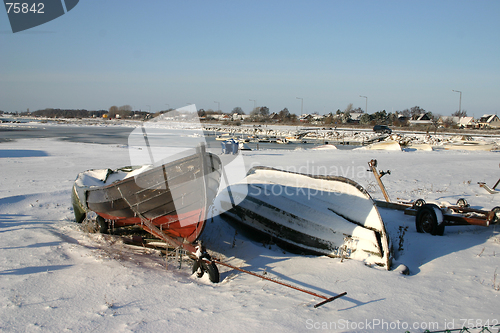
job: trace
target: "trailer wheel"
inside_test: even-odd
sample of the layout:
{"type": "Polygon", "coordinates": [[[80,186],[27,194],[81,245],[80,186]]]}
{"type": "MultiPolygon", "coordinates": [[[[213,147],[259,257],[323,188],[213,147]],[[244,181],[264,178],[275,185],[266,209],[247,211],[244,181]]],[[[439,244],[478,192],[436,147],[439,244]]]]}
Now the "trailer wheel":
{"type": "Polygon", "coordinates": [[[108,233],[108,229],[109,227],[108,223],[103,217],[99,216],[97,216],[96,220],[97,224],[97,228],[98,232],[104,234],[108,233]]]}
{"type": "Polygon", "coordinates": [[[492,211],[495,214],[493,218],[492,223],[496,223],[496,224],[500,223],[500,207],[498,206],[497,206],[493,208],[492,211]]]}
{"type": "Polygon", "coordinates": [[[197,277],[200,278],[204,275],[205,271],[209,276],[209,278],[212,283],[219,283],[220,279],[220,275],[217,267],[215,263],[208,263],[201,259],[195,261],[192,268],[192,274],[196,273],[197,277]]]}
{"type": "Polygon", "coordinates": [[[417,199],[413,204],[413,208],[418,208],[426,204],[425,200],[423,199],[417,199]]]}
{"type": "Polygon", "coordinates": [[[466,208],[470,207],[470,205],[465,198],[461,198],[459,199],[458,199],[456,204],[457,206],[462,208],[466,208]]]}
{"type": "Polygon", "coordinates": [[[432,204],[425,204],[419,208],[416,217],[416,226],[417,232],[422,233],[428,233],[432,235],[443,235],[444,232],[443,215],[440,208],[436,205],[432,204]]]}

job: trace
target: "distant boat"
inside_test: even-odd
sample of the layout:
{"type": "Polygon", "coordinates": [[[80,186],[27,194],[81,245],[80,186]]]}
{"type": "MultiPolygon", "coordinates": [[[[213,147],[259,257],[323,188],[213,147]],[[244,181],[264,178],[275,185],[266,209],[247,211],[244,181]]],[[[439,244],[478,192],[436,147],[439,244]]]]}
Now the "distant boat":
{"type": "Polygon", "coordinates": [[[291,143],[303,143],[306,141],[300,137],[286,137],[285,139],[289,141],[291,143]]]}
{"type": "Polygon", "coordinates": [[[397,141],[391,140],[386,140],[388,141],[383,141],[371,144],[364,147],[357,149],[377,150],[386,150],[397,151],[401,151],[401,147],[399,143],[397,141]]]}
{"type": "Polygon", "coordinates": [[[245,143],[240,141],[238,144],[239,145],[238,148],[241,152],[241,150],[244,151],[248,151],[253,150],[245,143]]]}
{"type": "Polygon", "coordinates": [[[431,151],[433,150],[432,145],[424,143],[419,143],[421,144],[411,144],[404,147],[404,150],[407,151],[431,151]]]}
{"type": "Polygon", "coordinates": [[[149,165],[133,167],[126,167],[114,170],[107,169],[86,171],[79,174],[75,181],[72,192],[72,200],[76,221],[81,223],[90,212],[95,212],[98,216],[98,222],[101,227],[111,224],[115,226],[141,225],[141,216],[149,220],[167,235],[191,243],[197,239],[203,230],[208,209],[217,194],[221,173],[221,161],[217,156],[200,149],[197,153],[165,164],[154,167],[149,165]]]}
{"type": "Polygon", "coordinates": [[[250,170],[247,176],[242,182],[232,185],[218,197],[223,210],[235,223],[255,230],[259,233],[272,237],[279,244],[298,249],[302,252],[345,258],[350,258],[390,268],[391,260],[390,242],[384,224],[376,207],[368,192],[355,182],[343,177],[306,175],[263,167],[255,167],[250,170]],[[242,197],[243,201],[235,205],[233,199],[242,197]]]}
{"type": "Polygon", "coordinates": [[[316,150],[337,150],[337,147],[335,145],[331,144],[324,144],[326,145],[322,145],[311,148],[311,149],[316,150]]]}
{"type": "Polygon", "coordinates": [[[235,139],[234,137],[228,134],[224,134],[216,136],[216,140],[221,141],[223,141],[231,139],[235,139]]]}
{"type": "Polygon", "coordinates": [[[465,140],[463,141],[457,141],[450,143],[442,144],[444,145],[440,146],[446,150],[474,150],[489,151],[493,150],[497,147],[495,143],[489,143],[485,141],[469,141],[465,140]]]}

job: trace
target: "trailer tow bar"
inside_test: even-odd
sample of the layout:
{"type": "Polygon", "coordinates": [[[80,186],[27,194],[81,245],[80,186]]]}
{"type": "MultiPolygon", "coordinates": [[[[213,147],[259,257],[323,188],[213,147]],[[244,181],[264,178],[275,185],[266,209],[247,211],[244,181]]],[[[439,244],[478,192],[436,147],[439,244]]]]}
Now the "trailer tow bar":
{"type": "MultiPolygon", "coordinates": [[[[265,280],[279,284],[283,286],[297,290],[311,295],[325,300],[314,305],[314,308],[317,308],[325,304],[333,301],[336,299],[347,295],[347,292],[344,292],[335,296],[331,297],[324,296],[308,290],[294,286],[290,284],[286,283],[252,272],[226,263],[216,259],[212,260],[217,264],[231,268],[238,271],[252,275],[265,280]]],[[[208,259],[207,262],[211,262],[208,259]]]]}

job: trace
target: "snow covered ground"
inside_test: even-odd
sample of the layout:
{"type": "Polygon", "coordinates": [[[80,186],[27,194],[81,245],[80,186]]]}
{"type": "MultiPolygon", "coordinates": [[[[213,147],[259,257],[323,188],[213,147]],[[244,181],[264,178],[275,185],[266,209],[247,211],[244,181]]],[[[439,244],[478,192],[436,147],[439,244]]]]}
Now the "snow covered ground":
{"type": "MultiPolygon", "coordinates": [[[[175,260],[167,264],[157,251],[128,246],[113,237],[86,233],[75,223],[70,201],[71,186],[77,174],[88,169],[121,167],[130,164],[127,146],[65,142],[54,139],[35,139],[0,143],[0,332],[23,332],[105,331],[112,332],[289,332],[330,331],[334,332],[433,331],[469,326],[500,324],[500,226],[482,227],[446,227],[444,237],[416,233],[414,218],[397,211],[379,209],[395,248],[396,262],[409,266],[410,276],[376,267],[368,267],[357,261],[291,254],[274,245],[262,244],[251,240],[218,217],[208,223],[203,235],[206,246],[232,264],[329,296],[344,292],[348,295],[316,309],[312,306],[322,300],[242,273],[220,267],[222,283],[212,285],[205,275],[201,280],[193,276],[187,263],[179,269],[175,260]]],[[[414,152],[349,150],[313,151],[262,150],[243,152],[247,167],[262,165],[306,173],[344,176],[359,182],[377,199],[384,199],[366,163],[377,158],[380,169],[393,172],[383,178],[391,199],[457,202],[457,198],[466,198],[473,208],[491,209],[500,205],[500,195],[490,195],[476,184],[481,180],[492,186],[500,176],[499,152],[419,151],[414,152]]]]}

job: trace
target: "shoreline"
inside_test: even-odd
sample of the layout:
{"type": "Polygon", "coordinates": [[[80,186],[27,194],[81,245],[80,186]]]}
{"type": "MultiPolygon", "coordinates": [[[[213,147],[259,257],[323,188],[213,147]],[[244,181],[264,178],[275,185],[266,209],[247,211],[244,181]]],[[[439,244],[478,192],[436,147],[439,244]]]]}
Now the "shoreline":
{"type": "MultiPolygon", "coordinates": [[[[438,148],[447,144],[474,142],[486,143],[500,146],[500,134],[472,132],[440,132],[434,134],[416,130],[406,130],[394,129],[391,135],[382,135],[374,132],[370,129],[350,128],[336,128],[301,126],[294,126],[277,124],[261,125],[247,124],[239,126],[224,125],[216,123],[201,123],[207,138],[228,135],[214,140],[222,140],[232,138],[241,141],[259,144],[263,143],[279,144],[279,150],[288,147],[292,150],[306,144],[304,148],[308,148],[310,144],[321,145],[327,144],[338,146],[365,146],[369,144],[384,141],[396,141],[403,147],[422,144],[426,144],[438,148]],[[281,144],[280,140],[291,144],[281,144]]],[[[0,124],[0,144],[21,138],[55,137],[62,140],[88,142],[125,144],[130,131],[146,123],[134,120],[71,119],[50,120],[35,118],[37,121],[18,123],[13,122],[0,124]],[[82,130],[74,131],[68,130],[75,127],[82,130]]],[[[154,127],[169,129],[169,123],[154,122],[154,127]]]]}

